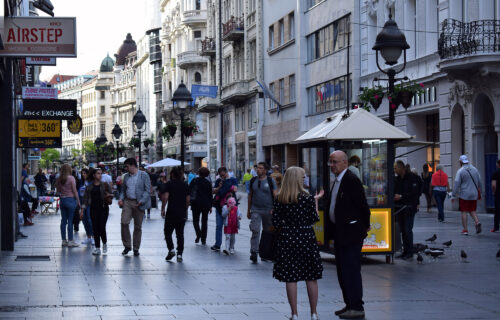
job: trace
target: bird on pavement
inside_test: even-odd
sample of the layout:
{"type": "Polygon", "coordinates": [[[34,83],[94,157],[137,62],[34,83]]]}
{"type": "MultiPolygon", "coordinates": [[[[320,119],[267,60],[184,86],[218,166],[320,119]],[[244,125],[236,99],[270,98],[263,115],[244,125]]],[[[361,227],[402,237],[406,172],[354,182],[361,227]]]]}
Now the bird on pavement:
{"type": "Polygon", "coordinates": [[[423,262],[423,258],[421,254],[419,252],[417,255],[417,263],[422,263],[423,262]]]}
{"type": "Polygon", "coordinates": [[[437,239],[437,235],[435,233],[433,236],[425,240],[425,241],[429,242],[433,242],[437,239]]]}
{"type": "Polygon", "coordinates": [[[496,258],[499,259],[500,259],[500,250],[499,250],[496,255],[496,258]]]}
{"type": "Polygon", "coordinates": [[[449,247],[452,245],[452,240],[450,240],[448,241],[443,243],[444,246],[449,247]]]}
{"type": "Polygon", "coordinates": [[[467,257],[467,255],[465,251],[463,250],[462,249],[460,254],[462,261],[466,261],[467,257]]]}
{"type": "Polygon", "coordinates": [[[434,259],[444,254],[444,251],[438,250],[431,250],[430,254],[434,259]]]}

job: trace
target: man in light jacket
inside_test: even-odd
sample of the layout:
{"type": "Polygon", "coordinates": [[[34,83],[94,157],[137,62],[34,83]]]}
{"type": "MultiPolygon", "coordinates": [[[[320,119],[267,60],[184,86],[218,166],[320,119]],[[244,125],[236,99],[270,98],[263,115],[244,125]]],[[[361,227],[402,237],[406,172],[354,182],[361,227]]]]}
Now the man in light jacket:
{"type": "Polygon", "coordinates": [[[476,212],[477,204],[477,200],[480,199],[481,193],[481,186],[482,184],[480,175],[477,169],[469,163],[468,157],[465,155],[461,155],[459,159],[461,166],[461,168],[457,171],[453,187],[453,196],[459,198],[459,205],[461,213],[463,227],[462,234],[464,235],[468,235],[467,222],[467,213],[469,213],[475,222],[476,233],[481,233],[481,224],[478,219],[476,212]]]}
{"type": "Polygon", "coordinates": [[[128,173],[124,175],[120,199],[118,203],[122,209],[121,222],[121,236],[124,247],[122,255],[127,255],[131,248],[131,238],[129,226],[131,220],[134,219],[133,248],[134,255],[138,257],[142,234],[142,222],[145,210],[151,208],[151,193],[150,195],[151,186],[150,177],[146,172],[138,170],[137,163],[134,158],[129,158],[123,163],[128,173]]]}

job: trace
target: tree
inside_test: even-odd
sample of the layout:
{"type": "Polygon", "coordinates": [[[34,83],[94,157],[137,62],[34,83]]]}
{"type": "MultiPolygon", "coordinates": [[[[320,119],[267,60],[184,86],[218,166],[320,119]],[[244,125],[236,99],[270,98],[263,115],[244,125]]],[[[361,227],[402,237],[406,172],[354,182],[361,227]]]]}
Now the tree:
{"type": "Polygon", "coordinates": [[[47,169],[52,165],[53,167],[54,161],[61,159],[60,158],[60,153],[58,150],[54,149],[46,149],[41,155],[40,166],[43,168],[47,169]]]}

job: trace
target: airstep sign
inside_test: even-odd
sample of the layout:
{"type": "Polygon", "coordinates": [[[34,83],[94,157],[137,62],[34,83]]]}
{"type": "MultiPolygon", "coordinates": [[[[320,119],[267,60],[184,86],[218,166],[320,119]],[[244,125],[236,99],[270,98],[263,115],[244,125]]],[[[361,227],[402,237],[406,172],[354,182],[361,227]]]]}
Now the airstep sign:
{"type": "Polygon", "coordinates": [[[65,120],[70,120],[74,119],[77,115],[77,100],[71,99],[24,99],[23,104],[22,117],[26,119],[42,119],[65,120]]]}

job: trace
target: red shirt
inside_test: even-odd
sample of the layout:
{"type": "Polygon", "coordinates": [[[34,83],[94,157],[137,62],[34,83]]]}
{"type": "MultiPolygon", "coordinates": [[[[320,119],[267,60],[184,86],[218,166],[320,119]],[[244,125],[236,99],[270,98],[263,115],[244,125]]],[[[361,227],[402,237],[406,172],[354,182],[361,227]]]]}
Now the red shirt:
{"type": "Polygon", "coordinates": [[[448,184],[448,177],[446,173],[441,170],[437,170],[432,176],[431,185],[434,186],[442,186],[446,187],[448,184]]]}

